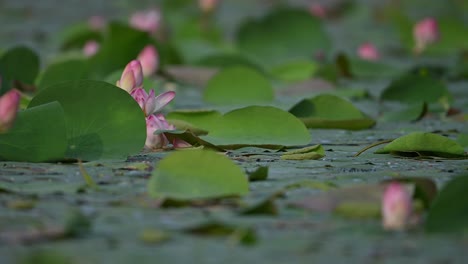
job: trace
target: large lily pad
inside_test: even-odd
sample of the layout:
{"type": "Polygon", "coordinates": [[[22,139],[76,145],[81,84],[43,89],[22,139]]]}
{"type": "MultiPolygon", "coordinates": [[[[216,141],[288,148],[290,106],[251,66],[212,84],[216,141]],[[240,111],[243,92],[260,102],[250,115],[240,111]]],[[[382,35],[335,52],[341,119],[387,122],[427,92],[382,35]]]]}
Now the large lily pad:
{"type": "Polygon", "coordinates": [[[457,177],[445,185],[435,199],[429,211],[425,226],[427,231],[432,232],[468,232],[468,203],[466,202],[468,198],[468,175],[465,175],[457,177]]]}
{"type": "MultiPolygon", "coordinates": [[[[65,158],[72,158],[86,160],[113,158],[121,159],[138,152],[142,149],[146,138],[146,128],[144,115],[139,106],[127,92],[113,85],[101,81],[82,80],[59,83],[46,88],[39,93],[29,104],[29,108],[55,101],[59,102],[64,110],[67,126],[68,147],[65,158]]],[[[54,130],[54,125],[49,128],[54,130]]]]}
{"type": "Polygon", "coordinates": [[[63,110],[58,102],[51,102],[49,103],[34,107],[19,112],[17,119],[13,128],[5,134],[0,134],[0,159],[35,162],[54,161],[63,159],[67,145],[65,115],[63,110]]]}
{"type": "Polygon", "coordinates": [[[148,192],[152,197],[165,198],[169,198],[181,200],[213,198],[237,195],[241,196],[248,193],[248,180],[241,168],[236,165],[228,158],[215,152],[203,150],[189,150],[172,153],[158,163],[156,168],[148,184],[148,192]]]}
{"type": "Polygon", "coordinates": [[[288,9],[281,9],[272,12],[263,18],[257,21],[247,21],[242,25],[237,33],[237,41],[240,49],[259,63],[267,67],[288,61],[310,57],[317,53],[328,51],[331,45],[328,37],[324,31],[320,21],[304,10],[288,9]]]}
{"type": "Polygon", "coordinates": [[[398,101],[408,103],[422,103],[420,102],[433,103],[443,99],[443,98],[450,99],[451,96],[446,86],[440,81],[429,76],[418,74],[408,74],[395,80],[385,89],[381,95],[381,100],[398,101]]]}
{"type": "Polygon", "coordinates": [[[26,84],[32,85],[36,77],[39,72],[39,64],[40,64],[38,55],[32,50],[26,47],[22,46],[17,46],[5,52],[0,58],[0,74],[2,81],[0,88],[0,95],[7,91],[11,86],[13,81],[19,81],[26,84]]]}
{"type": "Polygon", "coordinates": [[[225,114],[209,131],[209,135],[201,138],[214,144],[229,148],[235,148],[248,145],[268,147],[307,145],[311,139],[310,134],[304,125],[295,117],[291,114],[275,107],[265,106],[251,106],[243,108],[234,110],[225,114]]]}
{"type": "Polygon", "coordinates": [[[215,104],[248,104],[266,102],[271,102],[274,97],[273,89],[267,78],[265,77],[254,69],[246,67],[238,66],[227,68],[217,73],[208,83],[203,96],[205,101],[215,104]]]}
{"type": "Polygon", "coordinates": [[[375,121],[365,115],[349,101],[334,95],[328,94],[324,94],[311,98],[302,100],[291,108],[289,112],[293,114],[302,120],[308,128],[337,128],[355,130],[372,127],[375,123],[375,121]]]}
{"type": "Polygon", "coordinates": [[[464,148],[455,141],[443,136],[432,133],[414,132],[396,139],[384,147],[376,151],[377,154],[384,154],[388,153],[412,155],[421,156],[453,157],[465,157],[464,148]]]}
{"type": "Polygon", "coordinates": [[[55,63],[47,67],[45,71],[41,74],[38,83],[39,90],[49,86],[60,82],[76,80],[85,79],[89,76],[89,67],[87,61],[79,59],[69,59],[71,60],[66,60],[55,63]]]}

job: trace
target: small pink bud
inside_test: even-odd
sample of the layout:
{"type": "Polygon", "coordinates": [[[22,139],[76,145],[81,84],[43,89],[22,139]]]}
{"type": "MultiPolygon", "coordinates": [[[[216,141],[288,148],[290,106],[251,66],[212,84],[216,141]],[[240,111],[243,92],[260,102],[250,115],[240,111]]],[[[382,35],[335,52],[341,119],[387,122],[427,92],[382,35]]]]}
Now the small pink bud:
{"type": "Polygon", "coordinates": [[[145,90],[142,88],[136,88],[131,91],[131,95],[140,106],[145,114],[145,116],[149,116],[153,114],[156,104],[156,100],[155,93],[153,89],[150,90],[149,94],[147,94],[145,90]]]}
{"type": "Polygon", "coordinates": [[[144,31],[148,32],[152,34],[156,33],[159,28],[161,20],[161,15],[160,11],[156,9],[151,10],[135,12],[131,17],[130,20],[130,25],[135,28],[144,31]]]}
{"type": "Polygon", "coordinates": [[[122,74],[121,79],[117,81],[116,85],[130,93],[133,89],[137,88],[142,86],[143,82],[143,77],[142,68],[140,62],[137,60],[133,60],[127,64],[122,74]]]}
{"type": "Polygon", "coordinates": [[[200,0],[198,1],[199,7],[204,13],[209,13],[213,11],[217,6],[219,4],[219,0],[200,0]]]}
{"type": "Polygon", "coordinates": [[[316,3],[312,3],[309,8],[309,12],[314,16],[322,19],[326,18],[327,14],[326,9],[320,4],[316,3]]]}
{"type": "Polygon", "coordinates": [[[137,58],[140,62],[142,67],[143,74],[145,77],[154,74],[157,70],[159,63],[159,58],[156,48],[152,45],[147,45],[139,54],[137,58]]]}
{"type": "Polygon", "coordinates": [[[408,225],[411,216],[412,210],[412,200],[411,196],[407,190],[403,185],[397,182],[392,182],[387,186],[383,195],[382,204],[382,212],[383,228],[387,230],[401,230],[405,229],[408,225]]]}
{"type": "Polygon", "coordinates": [[[7,131],[12,127],[16,117],[19,107],[21,95],[16,89],[12,89],[2,96],[0,98],[0,133],[3,133],[7,131]]]}
{"type": "Polygon", "coordinates": [[[96,54],[98,51],[100,47],[100,44],[97,42],[93,40],[91,40],[86,42],[83,48],[83,52],[86,57],[90,57],[96,54]]]}
{"type": "Polygon", "coordinates": [[[380,55],[376,47],[371,43],[363,43],[358,49],[358,54],[360,58],[365,60],[374,61],[378,60],[380,57],[380,55]]]}
{"type": "Polygon", "coordinates": [[[95,15],[96,16],[91,16],[88,20],[88,24],[91,29],[98,31],[104,29],[105,25],[106,27],[106,22],[105,18],[101,16],[95,15]]]}
{"type": "Polygon", "coordinates": [[[161,109],[173,100],[176,94],[174,91],[168,91],[158,95],[155,99],[155,105],[153,111],[153,113],[159,112],[161,109]]]}
{"type": "Polygon", "coordinates": [[[427,18],[420,21],[414,26],[413,30],[413,34],[415,42],[415,46],[414,51],[418,54],[425,50],[427,46],[436,42],[440,37],[440,35],[437,21],[433,18],[427,18]]]}

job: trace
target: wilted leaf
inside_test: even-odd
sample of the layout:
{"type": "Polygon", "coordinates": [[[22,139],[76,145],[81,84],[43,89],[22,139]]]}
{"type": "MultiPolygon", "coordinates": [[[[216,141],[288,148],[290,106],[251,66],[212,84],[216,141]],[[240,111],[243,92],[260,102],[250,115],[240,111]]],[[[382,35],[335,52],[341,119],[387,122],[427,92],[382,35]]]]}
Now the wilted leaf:
{"type": "Polygon", "coordinates": [[[212,198],[238,195],[242,196],[248,193],[248,182],[247,177],[240,168],[236,165],[228,158],[220,154],[214,152],[203,150],[185,150],[187,151],[176,152],[169,155],[159,162],[148,184],[148,193],[153,197],[164,197],[182,200],[212,198]]]}

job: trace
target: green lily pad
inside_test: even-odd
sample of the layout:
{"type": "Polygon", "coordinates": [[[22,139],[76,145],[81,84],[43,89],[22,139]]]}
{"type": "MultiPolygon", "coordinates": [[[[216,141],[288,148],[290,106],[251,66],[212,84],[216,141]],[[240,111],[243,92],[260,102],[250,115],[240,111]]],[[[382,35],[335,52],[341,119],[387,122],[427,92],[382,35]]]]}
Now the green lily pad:
{"type": "Polygon", "coordinates": [[[200,199],[223,197],[237,195],[241,196],[248,193],[248,180],[241,168],[236,165],[228,158],[215,152],[203,150],[187,150],[170,154],[159,162],[156,167],[148,184],[148,192],[150,196],[161,198],[169,198],[181,200],[200,199]]]}
{"type": "Polygon", "coordinates": [[[63,159],[67,146],[65,115],[63,110],[58,102],[51,102],[49,103],[34,107],[19,112],[15,123],[14,127],[4,134],[0,134],[0,159],[16,161],[41,162],[48,161],[55,161],[63,159]]]}
{"type": "Polygon", "coordinates": [[[38,55],[34,51],[29,48],[22,46],[16,46],[2,54],[0,58],[0,75],[2,79],[2,84],[0,87],[0,96],[12,87],[13,81],[19,81],[26,84],[30,85],[34,84],[34,81],[39,72],[40,61],[38,55]]]}
{"type": "Polygon", "coordinates": [[[239,54],[216,54],[212,55],[209,55],[200,59],[195,65],[200,66],[218,68],[224,68],[237,66],[250,67],[259,71],[262,71],[261,67],[257,65],[253,62],[244,56],[239,54]]]}
{"type": "Polygon", "coordinates": [[[89,76],[89,69],[88,64],[86,60],[74,59],[62,61],[50,65],[46,69],[39,77],[38,86],[40,90],[46,87],[60,82],[76,80],[85,79],[89,76]]]}
{"type": "Polygon", "coordinates": [[[465,157],[464,148],[455,141],[443,136],[432,133],[414,132],[396,139],[384,147],[374,152],[377,154],[384,154],[391,153],[399,155],[408,154],[413,154],[419,156],[453,157],[465,157]]]}
{"type": "Polygon", "coordinates": [[[429,232],[468,232],[468,203],[466,202],[468,198],[468,175],[464,175],[455,178],[445,185],[436,197],[428,213],[425,225],[426,230],[429,232]]]}
{"type": "Polygon", "coordinates": [[[305,145],[309,143],[311,139],[310,133],[304,125],[295,117],[291,114],[275,107],[265,106],[251,106],[234,110],[225,114],[214,126],[208,129],[209,134],[201,138],[224,148],[238,148],[244,146],[248,146],[269,147],[276,148],[284,146],[292,146],[305,145]]]}
{"type": "Polygon", "coordinates": [[[305,10],[293,9],[279,9],[268,14],[264,17],[256,21],[252,20],[246,21],[239,29],[236,36],[239,49],[260,64],[268,67],[290,61],[312,57],[314,54],[327,51],[331,46],[329,38],[323,29],[320,21],[305,10]]]}
{"type": "Polygon", "coordinates": [[[90,60],[90,71],[95,77],[104,78],[116,70],[124,68],[128,62],[136,58],[142,49],[149,44],[154,44],[154,42],[147,33],[135,29],[123,24],[117,22],[109,23],[107,34],[104,37],[99,50],[90,60]]]}
{"type": "Polygon", "coordinates": [[[386,64],[382,62],[370,61],[358,59],[354,59],[349,61],[351,70],[354,75],[360,78],[393,78],[401,74],[402,70],[399,68],[386,64]]]}
{"type": "Polygon", "coordinates": [[[211,79],[207,83],[203,96],[204,100],[210,103],[223,105],[228,104],[246,104],[271,102],[274,98],[274,92],[269,80],[260,73],[251,68],[237,66],[224,69],[219,72],[211,79]]]}
{"type": "Polygon", "coordinates": [[[189,123],[193,125],[198,128],[208,130],[212,127],[215,126],[218,121],[222,116],[220,112],[213,110],[179,110],[168,113],[166,117],[169,120],[181,120],[189,123]]]}
{"type": "Polygon", "coordinates": [[[123,159],[132,154],[138,153],[143,147],[146,137],[146,127],[144,115],[136,101],[125,91],[113,85],[100,81],[80,80],[60,83],[46,88],[36,95],[30,103],[29,108],[53,101],[58,101],[64,109],[67,127],[68,148],[65,157],[69,158],[86,160],[103,159],[123,159]]]}
{"type": "Polygon", "coordinates": [[[298,61],[293,61],[282,64],[274,67],[270,69],[270,73],[275,77],[280,80],[290,82],[294,82],[306,80],[312,77],[313,74],[317,71],[318,67],[317,63],[311,61],[303,60],[296,60],[298,61]]]}
{"type": "Polygon", "coordinates": [[[320,145],[315,145],[299,149],[292,150],[285,153],[281,156],[281,159],[286,160],[314,160],[319,159],[325,156],[325,151],[322,145],[318,144],[320,145]]]}
{"type": "Polygon", "coordinates": [[[427,103],[423,102],[418,102],[420,103],[415,103],[408,106],[405,109],[397,111],[385,111],[383,115],[379,118],[383,121],[415,121],[419,120],[424,117],[428,110],[428,106],[427,103]]]}
{"type": "Polygon", "coordinates": [[[375,124],[375,121],[368,117],[364,114],[350,102],[337,96],[329,94],[324,94],[311,98],[302,100],[288,111],[302,120],[308,128],[336,128],[354,130],[363,129],[371,127],[375,124]]]}
{"type": "Polygon", "coordinates": [[[408,74],[395,80],[385,89],[381,95],[381,100],[398,101],[405,103],[421,103],[419,102],[434,103],[444,99],[442,98],[451,99],[450,93],[445,85],[440,81],[429,76],[418,74],[408,74]]]}
{"type": "Polygon", "coordinates": [[[77,23],[70,26],[66,28],[58,34],[58,41],[60,42],[60,46],[62,50],[75,49],[80,49],[84,46],[87,41],[92,40],[100,41],[102,38],[102,33],[91,28],[87,22],[83,22],[81,23],[77,23]]]}

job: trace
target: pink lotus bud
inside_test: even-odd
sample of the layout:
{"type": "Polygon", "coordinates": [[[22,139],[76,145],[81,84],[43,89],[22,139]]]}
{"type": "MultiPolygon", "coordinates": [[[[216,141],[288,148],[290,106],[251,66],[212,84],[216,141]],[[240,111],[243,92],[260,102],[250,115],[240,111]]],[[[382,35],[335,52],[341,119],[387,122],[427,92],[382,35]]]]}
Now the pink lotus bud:
{"type": "Polygon", "coordinates": [[[409,222],[411,216],[412,210],[412,200],[411,196],[408,192],[403,185],[397,182],[392,182],[387,186],[383,195],[382,204],[382,212],[383,225],[384,229],[389,230],[402,230],[406,228],[409,222]]]}
{"type": "Polygon", "coordinates": [[[413,34],[415,42],[415,46],[414,50],[416,53],[420,53],[425,50],[428,45],[435,43],[439,39],[440,35],[437,21],[433,18],[427,18],[420,21],[414,26],[413,30],[413,34]]]}
{"type": "Polygon", "coordinates": [[[148,116],[153,114],[156,104],[156,100],[155,93],[153,89],[151,89],[149,94],[147,94],[145,90],[142,88],[136,88],[131,91],[131,95],[136,101],[140,106],[145,114],[145,116],[148,116]]]}
{"type": "Polygon", "coordinates": [[[12,89],[2,96],[0,98],[0,133],[3,133],[7,131],[12,127],[16,117],[19,107],[21,95],[16,89],[12,89]]]}
{"type": "Polygon", "coordinates": [[[104,17],[96,15],[95,16],[91,16],[88,20],[88,24],[90,28],[97,31],[102,30],[104,29],[106,25],[106,21],[104,17]]]}
{"type": "Polygon", "coordinates": [[[153,149],[151,150],[160,149],[166,147],[169,143],[168,139],[163,135],[165,134],[155,134],[156,131],[161,130],[166,130],[170,127],[169,126],[163,115],[156,116],[158,115],[151,115],[146,118],[147,132],[147,137],[145,143],[145,147],[148,149],[153,149]]]}
{"type": "Polygon", "coordinates": [[[322,19],[326,18],[327,14],[326,9],[320,4],[316,3],[312,3],[309,8],[309,12],[314,16],[322,19]]]}
{"type": "Polygon", "coordinates": [[[365,60],[374,61],[378,60],[380,57],[380,55],[378,51],[375,46],[371,43],[363,43],[358,49],[358,54],[360,58],[365,60]]]}
{"type": "Polygon", "coordinates": [[[204,13],[209,13],[213,11],[217,6],[219,4],[219,0],[200,0],[198,1],[199,7],[204,13]]]}
{"type": "Polygon", "coordinates": [[[140,62],[142,67],[144,77],[154,74],[157,70],[159,63],[159,58],[156,48],[152,45],[147,45],[139,54],[137,58],[140,62]]]}
{"type": "Polygon", "coordinates": [[[160,11],[156,9],[151,10],[135,12],[131,17],[130,20],[130,25],[135,28],[144,31],[148,32],[152,34],[156,33],[160,25],[161,19],[161,15],[160,11]]]}
{"type": "Polygon", "coordinates": [[[133,89],[137,88],[142,86],[143,81],[143,77],[142,68],[140,62],[137,60],[133,60],[127,64],[122,74],[121,79],[117,81],[116,86],[117,86],[125,90],[130,93],[133,89]]]}
{"type": "Polygon", "coordinates": [[[90,57],[96,54],[98,51],[100,47],[100,44],[94,40],[91,40],[86,42],[83,48],[83,52],[86,57],[90,57]]]}

